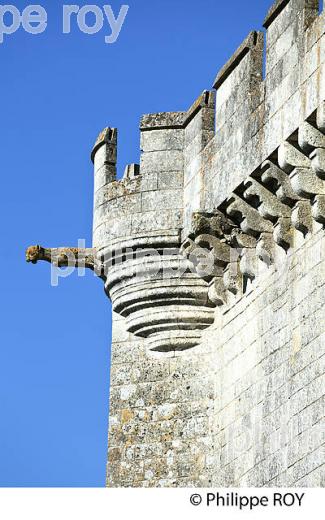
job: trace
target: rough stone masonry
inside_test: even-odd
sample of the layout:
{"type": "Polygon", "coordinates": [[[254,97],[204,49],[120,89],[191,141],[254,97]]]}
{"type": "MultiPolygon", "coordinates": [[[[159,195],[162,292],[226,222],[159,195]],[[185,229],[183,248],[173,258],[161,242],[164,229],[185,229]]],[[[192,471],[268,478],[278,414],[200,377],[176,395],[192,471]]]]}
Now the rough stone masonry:
{"type": "Polygon", "coordinates": [[[141,118],[141,165],[127,165],[122,181],[116,179],[117,129],[107,128],[100,134],[92,152],[95,178],[93,248],[76,252],[73,248],[44,249],[39,246],[27,250],[28,261],[45,260],[66,266],[71,253],[75,267],[83,260],[102,278],[113,307],[113,330],[111,371],[107,485],[119,487],[324,486],[324,435],[325,247],[325,15],[317,0],[277,0],[264,19],[265,32],[251,32],[216,77],[211,91],[204,91],[186,112],[148,114],[141,118]]]}

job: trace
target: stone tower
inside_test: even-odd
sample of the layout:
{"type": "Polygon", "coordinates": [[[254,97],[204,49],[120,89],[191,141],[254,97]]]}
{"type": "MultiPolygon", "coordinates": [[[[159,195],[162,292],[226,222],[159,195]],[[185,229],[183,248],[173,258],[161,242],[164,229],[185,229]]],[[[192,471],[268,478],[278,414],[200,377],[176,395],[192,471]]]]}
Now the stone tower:
{"type": "Polygon", "coordinates": [[[325,292],[325,16],[317,0],[277,0],[266,15],[263,32],[251,32],[217,76],[211,91],[204,91],[186,112],[148,114],[141,118],[141,164],[127,166],[122,180],[116,180],[117,129],[107,128],[100,134],[92,152],[95,190],[94,206],[93,248],[88,250],[29,248],[27,260],[44,259],[62,265],[84,262],[102,278],[113,306],[113,325],[107,486],[324,486],[322,419],[324,415],[325,292]],[[263,55],[267,59],[263,75],[263,55]]]}

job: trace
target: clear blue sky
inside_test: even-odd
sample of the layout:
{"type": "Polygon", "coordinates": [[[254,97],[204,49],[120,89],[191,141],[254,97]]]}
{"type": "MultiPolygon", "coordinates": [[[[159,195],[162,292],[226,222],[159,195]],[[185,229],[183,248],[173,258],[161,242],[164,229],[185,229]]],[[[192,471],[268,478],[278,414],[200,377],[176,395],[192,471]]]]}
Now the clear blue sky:
{"type": "MultiPolygon", "coordinates": [[[[111,46],[103,42],[108,29],[92,36],[83,35],[74,24],[70,35],[62,35],[62,5],[70,2],[42,0],[48,14],[48,29],[41,35],[28,35],[21,29],[0,44],[1,78],[1,227],[0,428],[0,486],[103,486],[105,481],[109,387],[110,304],[104,294],[102,283],[91,274],[82,279],[73,274],[54,288],[50,286],[50,266],[42,262],[36,266],[24,263],[25,246],[39,243],[46,246],[77,245],[78,238],[84,238],[91,247],[92,205],[92,170],[90,151],[98,133],[105,125],[119,128],[118,160],[120,173],[126,163],[139,161],[139,136],[138,125],[141,114],[150,112],[186,110],[203,89],[210,88],[217,71],[252,29],[260,29],[271,0],[128,0],[129,11],[117,42],[111,46]]],[[[30,2],[13,0],[13,4],[22,10],[30,2]]],[[[96,5],[112,4],[115,14],[121,3],[104,1],[96,5]]]]}

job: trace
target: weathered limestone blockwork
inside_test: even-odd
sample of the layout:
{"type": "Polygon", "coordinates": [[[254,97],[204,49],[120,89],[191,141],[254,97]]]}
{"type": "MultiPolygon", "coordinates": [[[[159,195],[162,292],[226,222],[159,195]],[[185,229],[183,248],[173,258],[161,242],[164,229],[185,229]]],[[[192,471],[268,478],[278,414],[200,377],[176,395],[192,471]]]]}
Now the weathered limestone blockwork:
{"type": "Polygon", "coordinates": [[[74,250],[73,266],[79,266],[82,260],[102,278],[113,307],[113,325],[107,486],[324,486],[324,451],[325,249],[325,12],[319,13],[318,0],[276,0],[263,22],[267,33],[252,31],[217,76],[211,91],[205,90],[187,111],[143,115],[140,124],[142,153],[140,165],[127,165],[122,181],[116,181],[117,129],[107,128],[101,133],[92,151],[95,175],[93,249],[86,249],[33,247],[26,252],[28,261],[46,260],[65,266],[74,250]],[[265,78],[263,74],[264,45],[266,49],[265,78]]]}
{"type": "Polygon", "coordinates": [[[282,269],[271,268],[265,271],[243,296],[224,309],[219,308],[213,326],[205,332],[201,345],[178,356],[162,354],[148,358],[143,342],[124,334],[124,320],[115,316],[113,340],[108,476],[108,486],[317,486],[325,484],[320,467],[324,461],[323,443],[325,336],[324,313],[325,265],[325,240],[323,228],[316,223],[313,235],[301,242],[296,230],[296,246],[290,251],[287,264],[282,269]]]}
{"type": "MultiPolygon", "coordinates": [[[[199,347],[180,353],[148,353],[144,341],[116,332],[113,341],[108,476],[108,486],[319,486],[325,484],[322,469],[324,461],[323,444],[325,333],[325,243],[322,198],[324,174],[324,40],[324,13],[318,16],[318,2],[293,0],[274,4],[266,19],[266,78],[262,78],[263,34],[252,32],[218,75],[214,85],[217,90],[215,113],[213,91],[208,101],[188,124],[186,113],[158,115],[164,134],[155,129],[142,135],[144,156],[150,150],[183,150],[184,209],[181,233],[185,254],[188,247],[187,236],[203,247],[208,232],[215,259],[223,259],[222,278],[214,278],[217,294],[208,297],[216,304],[214,323],[204,331],[199,347]],[[246,237],[238,237],[248,254],[229,264],[225,242],[233,246],[231,229],[221,235],[219,223],[213,223],[217,210],[241,228],[246,237]],[[274,248],[279,261],[271,267],[265,256],[273,263],[274,248]],[[247,283],[246,293],[242,291],[242,274],[247,283]],[[211,242],[211,234],[225,244],[211,242]]],[[[164,157],[157,157],[151,168],[159,182],[164,157]]],[[[171,173],[180,160],[169,153],[171,173]]],[[[124,320],[116,316],[115,326],[124,332],[124,320]]],[[[157,116],[150,115],[143,120],[157,122],[157,116]]]]}

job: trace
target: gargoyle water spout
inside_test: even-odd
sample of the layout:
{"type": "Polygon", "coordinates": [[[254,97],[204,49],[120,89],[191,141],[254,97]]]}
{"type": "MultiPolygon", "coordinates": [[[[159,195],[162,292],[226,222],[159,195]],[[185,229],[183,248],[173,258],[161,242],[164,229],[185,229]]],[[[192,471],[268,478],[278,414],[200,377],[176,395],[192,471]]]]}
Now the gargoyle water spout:
{"type": "Polygon", "coordinates": [[[26,261],[35,264],[39,261],[45,261],[53,264],[59,267],[64,267],[68,266],[77,267],[83,267],[88,268],[94,271],[96,267],[96,253],[95,249],[89,248],[84,248],[84,249],[72,247],[70,248],[66,247],[56,248],[45,248],[39,245],[27,247],[26,254],[26,261]]]}

